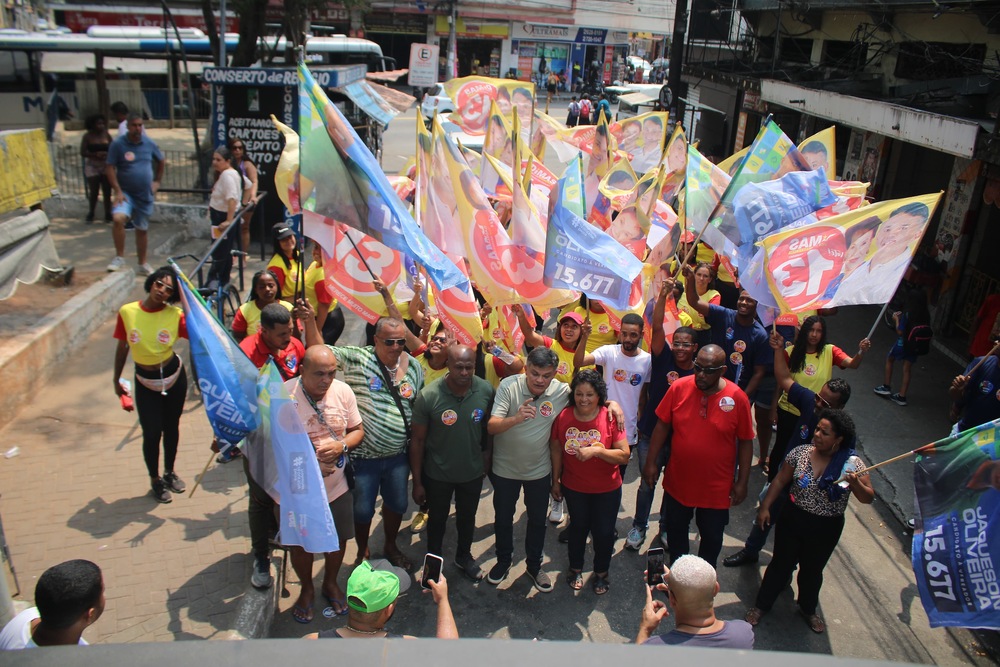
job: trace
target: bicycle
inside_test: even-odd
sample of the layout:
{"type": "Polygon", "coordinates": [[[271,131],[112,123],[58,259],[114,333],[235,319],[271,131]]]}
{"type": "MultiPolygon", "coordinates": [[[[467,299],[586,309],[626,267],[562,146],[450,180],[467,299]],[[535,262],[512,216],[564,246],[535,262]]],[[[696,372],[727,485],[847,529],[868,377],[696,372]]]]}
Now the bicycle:
{"type": "MultiPolygon", "coordinates": [[[[202,296],[208,308],[223,327],[228,330],[242,302],[240,296],[239,290],[231,283],[208,286],[204,284],[202,267],[197,269],[197,287],[195,291],[202,296]]],[[[199,262],[201,258],[192,254],[183,254],[175,257],[168,257],[168,263],[175,263],[179,259],[189,258],[199,262]]],[[[234,257],[247,256],[245,252],[238,250],[232,250],[231,253],[234,257]]],[[[205,263],[212,264],[215,260],[209,257],[205,263]]]]}

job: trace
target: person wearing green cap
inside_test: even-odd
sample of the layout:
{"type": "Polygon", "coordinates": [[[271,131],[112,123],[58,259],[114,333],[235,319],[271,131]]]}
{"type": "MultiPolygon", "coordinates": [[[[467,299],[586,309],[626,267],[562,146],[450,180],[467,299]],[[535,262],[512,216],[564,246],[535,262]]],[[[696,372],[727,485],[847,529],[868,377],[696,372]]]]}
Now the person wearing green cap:
{"type": "MultiPolygon", "coordinates": [[[[387,632],[384,628],[394,613],[398,596],[409,588],[412,579],[405,570],[393,566],[386,560],[369,561],[365,560],[358,565],[347,581],[348,622],[345,627],[327,630],[306,635],[306,639],[350,638],[358,639],[379,638],[416,638],[409,635],[400,635],[387,632]]],[[[447,580],[442,572],[438,581],[427,581],[431,594],[438,608],[436,637],[440,639],[457,639],[459,636],[448,598],[447,580]]]]}

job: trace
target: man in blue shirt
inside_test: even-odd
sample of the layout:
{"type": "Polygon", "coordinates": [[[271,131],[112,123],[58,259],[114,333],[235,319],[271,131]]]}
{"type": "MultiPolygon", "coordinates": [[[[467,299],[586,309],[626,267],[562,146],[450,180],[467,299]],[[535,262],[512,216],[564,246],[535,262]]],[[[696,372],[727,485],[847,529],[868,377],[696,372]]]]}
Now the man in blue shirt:
{"type": "Polygon", "coordinates": [[[994,331],[991,337],[992,349],[990,354],[972,360],[962,375],[956,376],[953,380],[949,391],[956,408],[962,415],[953,428],[954,434],[990,421],[1000,418],[1000,331],[994,331]]]}
{"type": "Polygon", "coordinates": [[[153,211],[155,194],[159,189],[165,169],[164,156],[157,146],[143,131],[143,120],[141,114],[132,112],[127,117],[127,134],[116,138],[110,145],[107,156],[106,174],[112,189],[114,201],[112,232],[116,255],[106,270],[113,272],[124,268],[126,263],[124,258],[126,222],[135,229],[138,270],[141,275],[150,275],[154,270],[147,262],[148,224],[153,211]]]}

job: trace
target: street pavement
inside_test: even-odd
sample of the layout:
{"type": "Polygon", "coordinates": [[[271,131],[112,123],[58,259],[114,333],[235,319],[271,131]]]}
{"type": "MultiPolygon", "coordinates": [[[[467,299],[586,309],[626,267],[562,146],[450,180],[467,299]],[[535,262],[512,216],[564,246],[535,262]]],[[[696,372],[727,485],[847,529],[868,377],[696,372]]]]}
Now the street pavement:
{"type": "MultiPolygon", "coordinates": [[[[170,505],[158,505],[149,495],[136,416],[121,410],[110,386],[114,316],[108,319],[25,410],[0,433],[3,452],[17,446],[19,454],[0,460],[0,514],[25,599],[30,599],[37,576],[50,565],[74,557],[98,562],[105,574],[108,603],[104,616],[83,635],[89,642],[108,643],[219,638],[231,627],[250,572],[245,483],[241,466],[211,464],[194,496],[176,496],[170,505]]],[[[813,635],[796,613],[791,591],[784,594],[756,631],[757,648],[942,665],[996,664],[995,633],[974,634],[962,629],[929,629],[909,564],[910,537],[902,523],[912,510],[911,464],[902,461],[873,474],[878,499],[870,507],[851,502],[844,535],[827,569],[820,609],[830,629],[823,635],[813,635]]],[[[554,592],[546,595],[534,591],[520,561],[500,586],[470,583],[454,566],[454,525],[449,524],[444,556],[454,612],[462,636],[622,643],[634,638],[643,601],[642,574],[646,559],[616,542],[609,595],[597,598],[588,586],[574,594],[560,578],[568,562],[554,526],[546,530],[546,569],[557,578],[554,592]]],[[[905,409],[872,394],[871,388],[881,383],[882,361],[891,341],[889,330],[880,327],[863,367],[843,374],[855,390],[848,408],[860,427],[862,456],[871,464],[946,434],[946,388],[960,367],[936,350],[919,361],[905,409]]],[[[110,234],[106,225],[84,226],[82,202],[65,206],[70,215],[53,220],[54,235],[62,260],[81,266],[99,266],[109,258],[110,234]]],[[[191,489],[209,457],[210,430],[197,397],[191,394],[182,419],[178,472],[191,489]]],[[[752,602],[770,554],[770,543],[757,566],[720,570],[719,617],[740,619],[752,602]]],[[[300,626],[289,613],[299,589],[291,567],[270,636],[291,637],[344,624],[344,618],[326,619],[317,601],[315,622],[300,626]]],[[[391,631],[431,637],[434,631],[433,601],[416,586],[400,601],[391,631]]],[[[829,339],[850,352],[869,329],[878,308],[845,308],[829,321],[829,339]]],[[[749,499],[733,510],[722,556],[737,550],[749,530],[764,476],[754,469],[749,499]]],[[[492,493],[487,482],[480,503],[473,553],[486,570],[493,564],[492,493]]],[[[637,483],[637,465],[631,462],[617,527],[623,539],[629,528],[637,483]]],[[[403,550],[417,565],[424,552],[424,536],[409,533],[409,512],[399,540],[403,550]]],[[[523,558],[524,515],[515,516],[515,558],[523,558]]],[[[174,233],[168,226],[153,223],[151,248],[174,233]]],[[[340,578],[345,582],[357,553],[351,541],[340,578]]],[[[351,316],[344,342],[356,342],[360,323],[351,316]]],[[[174,253],[204,250],[205,241],[183,243],[174,253]]],[[[381,527],[375,523],[372,555],[382,553],[381,527]]],[[[412,140],[412,136],[393,136],[399,155],[412,140]]],[[[317,587],[323,566],[315,565],[317,587]]],[[[413,128],[403,120],[392,128],[413,128]]],[[[133,297],[142,293],[139,279],[133,297]]]]}

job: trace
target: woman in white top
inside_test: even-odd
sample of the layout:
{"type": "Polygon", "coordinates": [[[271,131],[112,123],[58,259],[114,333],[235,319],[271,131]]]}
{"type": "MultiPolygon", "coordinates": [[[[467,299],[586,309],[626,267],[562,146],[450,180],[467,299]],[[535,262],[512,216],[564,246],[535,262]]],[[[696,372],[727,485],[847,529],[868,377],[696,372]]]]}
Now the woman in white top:
{"type": "MultiPolygon", "coordinates": [[[[243,189],[243,179],[238,170],[234,168],[230,151],[224,147],[218,147],[212,155],[212,166],[217,176],[209,199],[209,211],[212,228],[212,240],[218,239],[234,221],[234,217],[241,201],[243,189]]],[[[224,285],[229,283],[233,261],[231,253],[234,237],[232,233],[226,235],[225,240],[216,247],[212,254],[213,262],[208,274],[209,285],[215,282],[224,285]]]]}

